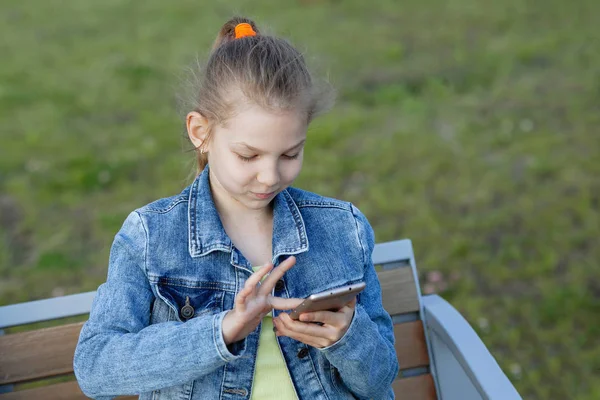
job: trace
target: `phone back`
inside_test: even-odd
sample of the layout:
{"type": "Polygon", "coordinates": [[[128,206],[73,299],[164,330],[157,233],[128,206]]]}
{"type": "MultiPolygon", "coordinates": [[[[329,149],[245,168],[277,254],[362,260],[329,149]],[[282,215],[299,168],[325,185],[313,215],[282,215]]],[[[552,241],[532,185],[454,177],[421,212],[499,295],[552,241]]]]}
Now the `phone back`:
{"type": "Polygon", "coordinates": [[[295,309],[290,314],[291,319],[298,319],[300,314],[304,312],[319,311],[327,310],[334,311],[338,310],[348,303],[361,291],[366,287],[366,283],[362,282],[329,290],[311,295],[295,309]]]}

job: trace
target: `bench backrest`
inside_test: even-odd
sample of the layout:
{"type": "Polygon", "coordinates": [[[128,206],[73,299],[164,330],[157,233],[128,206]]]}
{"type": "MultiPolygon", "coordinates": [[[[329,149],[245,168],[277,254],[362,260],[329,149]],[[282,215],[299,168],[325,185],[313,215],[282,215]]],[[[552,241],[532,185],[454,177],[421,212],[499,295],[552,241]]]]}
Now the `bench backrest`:
{"type": "Polygon", "coordinates": [[[374,249],[373,259],[378,275],[382,290],[382,298],[384,307],[392,317],[394,323],[395,347],[400,367],[400,372],[393,384],[394,391],[397,399],[420,400],[435,400],[436,396],[435,382],[430,365],[430,355],[424,322],[420,290],[414,255],[411,241],[407,239],[377,244],[374,249]]]}
{"type": "MultiPolygon", "coordinates": [[[[393,386],[397,398],[413,400],[436,400],[436,391],[430,369],[430,360],[423,322],[419,287],[412,247],[410,239],[376,244],[373,256],[382,289],[383,305],[393,318],[397,353],[401,371],[393,386]]],[[[0,395],[0,400],[8,400],[37,398],[52,399],[85,399],[74,379],[72,363],[75,348],[83,322],[77,322],[53,327],[8,334],[0,336],[0,394],[4,385],[5,390],[13,384],[17,384],[16,391],[0,395]],[[51,384],[38,388],[20,390],[21,383],[43,380],[51,384]],[[46,381],[55,377],[71,380],[66,382],[46,381]]],[[[0,329],[89,313],[95,292],[89,292],[69,296],[0,307],[0,329]]]]}

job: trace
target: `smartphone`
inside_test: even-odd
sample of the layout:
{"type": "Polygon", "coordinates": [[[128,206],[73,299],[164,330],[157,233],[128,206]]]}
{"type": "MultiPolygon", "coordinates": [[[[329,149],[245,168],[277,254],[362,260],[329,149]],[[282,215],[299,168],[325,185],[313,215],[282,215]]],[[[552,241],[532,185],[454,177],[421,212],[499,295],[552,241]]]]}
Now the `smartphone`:
{"type": "Polygon", "coordinates": [[[348,285],[314,294],[313,294],[306,298],[304,300],[301,304],[290,312],[289,316],[294,320],[298,320],[301,313],[326,310],[331,311],[337,311],[349,302],[366,287],[366,282],[359,282],[359,283],[348,285]]]}

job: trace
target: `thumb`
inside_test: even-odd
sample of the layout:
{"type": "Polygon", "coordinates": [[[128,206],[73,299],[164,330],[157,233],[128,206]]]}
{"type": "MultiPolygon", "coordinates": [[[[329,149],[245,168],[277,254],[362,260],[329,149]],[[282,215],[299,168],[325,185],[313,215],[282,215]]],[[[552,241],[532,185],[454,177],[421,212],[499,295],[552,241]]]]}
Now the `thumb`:
{"type": "Polygon", "coordinates": [[[345,307],[349,307],[351,309],[355,309],[357,302],[357,297],[355,296],[352,300],[345,305],[345,307]]]}

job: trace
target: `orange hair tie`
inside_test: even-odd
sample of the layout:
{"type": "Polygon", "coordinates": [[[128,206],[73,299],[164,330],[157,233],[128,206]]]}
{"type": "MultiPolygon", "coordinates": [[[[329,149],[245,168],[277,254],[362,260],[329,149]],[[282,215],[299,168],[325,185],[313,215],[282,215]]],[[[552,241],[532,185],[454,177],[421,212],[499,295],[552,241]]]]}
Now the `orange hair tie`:
{"type": "Polygon", "coordinates": [[[253,29],[250,24],[246,23],[239,23],[235,28],[235,38],[237,39],[242,38],[248,36],[256,36],[256,32],[253,29]]]}

